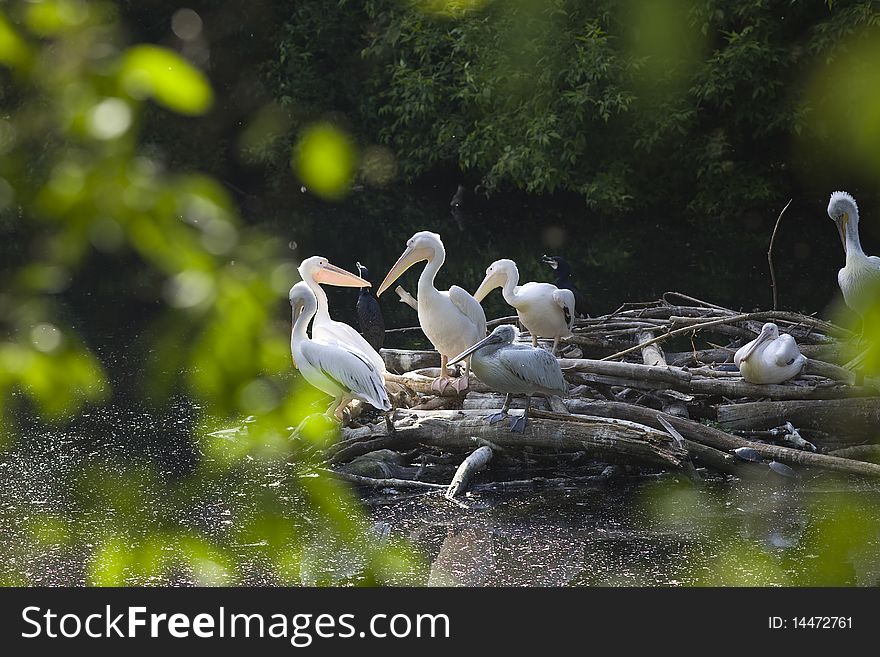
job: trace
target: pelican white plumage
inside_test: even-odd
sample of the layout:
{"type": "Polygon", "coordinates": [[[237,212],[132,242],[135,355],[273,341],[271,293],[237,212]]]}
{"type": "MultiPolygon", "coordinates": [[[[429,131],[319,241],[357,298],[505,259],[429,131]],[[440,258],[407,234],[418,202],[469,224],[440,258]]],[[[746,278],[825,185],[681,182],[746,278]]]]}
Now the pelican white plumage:
{"type": "Polygon", "coordinates": [[[513,418],[509,426],[513,431],[522,432],[527,424],[532,394],[566,396],[567,386],[557,359],[547,351],[521,344],[514,344],[519,332],[513,325],[500,325],[489,335],[453,358],[451,365],[471,355],[473,371],[480,380],[492,389],[507,395],[501,412],[486,417],[488,422],[495,423],[507,417],[513,394],[526,394],[526,406],[522,416],[513,418]]]}
{"type": "MultiPolygon", "coordinates": [[[[441,355],[441,376],[431,385],[441,391],[449,384],[447,369],[448,359],[485,337],[486,333],[486,316],[479,302],[460,286],[453,286],[447,291],[438,291],[434,284],[434,280],[445,259],[445,249],[439,235],[428,231],[416,232],[408,241],[406,249],[391,269],[376,293],[380,295],[409,268],[418,262],[428,261],[418,281],[417,308],[420,325],[425,335],[441,355]]],[[[460,392],[467,387],[470,365],[467,360],[464,375],[452,385],[460,392]]]]}
{"type": "Polygon", "coordinates": [[[318,304],[316,296],[307,283],[302,281],[295,284],[288,293],[292,311],[291,350],[293,359],[302,375],[312,386],[334,397],[334,401],[328,409],[337,420],[341,421],[344,408],[352,399],[359,399],[382,411],[390,411],[392,407],[381,375],[370,360],[357,350],[348,348],[343,343],[328,343],[308,338],[307,327],[317,314],[318,304]]]}
{"type": "Polygon", "coordinates": [[[575,294],[569,290],[561,289],[550,283],[528,282],[520,287],[518,269],[514,261],[507,259],[500,259],[491,264],[487,269],[484,279],[474,294],[474,298],[480,302],[495,288],[500,287],[505,301],[516,310],[522,325],[531,333],[533,346],[537,347],[539,337],[554,339],[552,353],[556,353],[560,338],[570,336],[575,313],[575,294]]]}
{"type": "Polygon", "coordinates": [[[330,316],[327,296],[320,283],[344,287],[370,287],[370,282],[354,274],[329,263],[327,259],[321,256],[312,256],[302,261],[298,269],[303,282],[307,284],[317,299],[317,310],[312,326],[312,339],[329,344],[338,344],[357,351],[366,356],[384,378],[386,367],[381,356],[357,330],[347,324],[333,320],[330,316]]]}
{"type": "Polygon", "coordinates": [[[775,384],[782,383],[796,376],[804,366],[806,358],[801,354],[794,338],[789,334],[780,335],[776,323],[764,323],[759,336],[736,351],[734,361],[746,381],[758,384],[775,384]]]}
{"type": "Polygon", "coordinates": [[[880,303],[880,256],[866,256],[861,246],[858,227],[859,217],[858,208],[854,198],[846,192],[836,191],[830,197],[827,213],[837,226],[845,253],[845,266],[838,272],[838,282],[847,306],[862,317],[872,309],[876,312],[880,303]]]}

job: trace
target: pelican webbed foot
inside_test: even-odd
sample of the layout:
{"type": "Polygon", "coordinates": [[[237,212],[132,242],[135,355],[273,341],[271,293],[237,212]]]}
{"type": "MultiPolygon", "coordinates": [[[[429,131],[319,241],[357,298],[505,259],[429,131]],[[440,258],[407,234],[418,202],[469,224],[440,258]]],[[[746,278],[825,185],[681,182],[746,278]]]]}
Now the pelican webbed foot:
{"type": "Polygon", "coordinates": [[[464,392],[468,389],[469,383],[469,376],[466,374],[452,381],[452,387],[460,394],[464,392]]]}
{"type": "Polygon", "coordinates": [[[510,430],[517,433],[523,433],[525,429],[526,425],[528,421],[528,417],[525,413],[521,416],[512,416],[509,426],[510,430]]]}
{"type": "Polygon", "coordinates": [[[442,395],[446,388],[450,384],[450,380],[447,376],[442,376],[435,379],[431,384],[430,388],[432,391],[442,395]]]}
{"type": "Polygon", "coordinates": [[[485,421],[489,424],[494,424],[503,420],[509,416],[507,412],[502,411],[497,413],[486,416],[485,421]]]}

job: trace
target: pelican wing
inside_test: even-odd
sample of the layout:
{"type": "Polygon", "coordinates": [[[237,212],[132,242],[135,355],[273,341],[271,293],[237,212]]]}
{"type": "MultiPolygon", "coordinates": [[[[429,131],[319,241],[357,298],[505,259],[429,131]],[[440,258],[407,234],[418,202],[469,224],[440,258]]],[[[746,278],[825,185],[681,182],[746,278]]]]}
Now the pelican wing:
{"type": "Polygon", "coordinates": [[[780,367],[784,367],[794,364],[798,359],[803,359],[795,340],[790,334],[783,334],[773,342],[773,359],[775,364],[780,367]]]}
{"type": "Polygon", "coordinates": [[[316,341],[327,344],[336,345],[350,351],[356,351],[367,358],[383,377],[386,369],[383,359],[373,347],[352,327],[344,323],[332,320],[312,325],[312,338],[316,341]]]}
{"type": "Polygon", "coordinates": [[[458,310],[474,323],[480,336],[486,336],[486,317],[482,307],[470,293],[458,286],[452,286],[448,292],[449,298],[458,310]]]}
{"type": "Polygon", "coordinates": [[[354,350],[350,350],[340,345],[309,341],[305,341],[302,346],[302,353],[312,366],[318,369],[341,388],[348,391],[356,397],[366,401],[379,410],[390,410],[391,406],[381,375],[366,356],[354,350]]]}
{"type": "Polygon", "coordinates": [[[570,332],[572,330],[576,307],[575,296],[573,292],[567,289],[559,289],[553,292],[553,300],[562,308],[567,326],[570,332]]]}
{"type": "Polygon", "coordinates": [[[537,349],[523,345],[521,348],[511,347],[500,349],[498,353],[498,359],[501,365],[515,377],[539,389],[559,395],[565,395],[567,391],[567,386],[557,360],[554,356],[544,349],[537,349]]]}

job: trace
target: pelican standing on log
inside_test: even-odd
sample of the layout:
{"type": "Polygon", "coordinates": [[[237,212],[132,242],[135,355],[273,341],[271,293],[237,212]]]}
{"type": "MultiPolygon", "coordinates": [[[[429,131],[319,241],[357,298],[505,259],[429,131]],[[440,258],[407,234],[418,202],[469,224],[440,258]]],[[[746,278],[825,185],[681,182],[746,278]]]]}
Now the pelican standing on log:
{"type": "Polygon", "coordinates": [[[321,283],[337,286],[362,288],[371,286],[370,282],[330,263],[323,256],[313,256],[302,261],[298,269],[303,282],[310,288],[317,300],[317,308],[312,327],[312,338],[317,341],[332,344],[338,344],[363,353],[384,378],[386,368],[383,359],[361,334],[347,324],[333,320],[330,316],[327,295],[321,287],[321,283]]]}
{"type": "MultiPolygon", "coordinates": [[[[416,232],[408,241],[406,249],[391,269],[377,291],[379,296],[410,267],[422,261],[427,263],[419,278],[417,296],[417,308],[420,326],[426,336],[441,356],[440,377],[432,383],[432,388],[442,392],[449,383],[447,364],[450,357],[460,353],[486,336],[486,317],[480,303],[461,287],[453,286],[446,292],[435,289],[434,280],[445,259],[445,250],[439,235],[428,231],[416,232]]],[[[464,376],[454,382],[453,387],[460,392],[467,388],[471,362],[467,360],[464,376]]]]}
{"type": "MultiPolygon", "coordinates": [[[[341,422],[344,408],[352,399],[359,399],[386,413],[393,409],[384,386],[382,375],[365,355],[357,350],[348,348],[343,343],[328,343],[309,338],[306,329],[318,312],[318,299],[307,282],[302,281],[295,284],[288,293],[292,311],[291,351],[293,359],[303,377],[314,387],[332,396],[334,400],[326,412],[341,422]]],[[[386,414],[386,420],[389,430],[393,430],[390,417],[386,414]]]]}
{"type": "Polygon", "coordinates": [[[500,325],[488,336],[453,358],[450,365],[472,355],[472,365],[474,372],[480,380],[493,390],[507,394],[502,410],[485,418],[491,424],[507,418],[513,394],[526,394],[526,405],[523,415],[512,419],[509,426],[513,431],[523,432],[528,420],[531,398],[534,394],[566,396],[567,386],[557,359],[548,351],[514,343],[519,331],[512,325],[500,325]]]}
{"type": "Polygon", "coordinates": [[[862,317],[864,330],[864,317],[871,311],[880,312],[880,257],[866,255],[861,247],[858,228],[859,218],[858,209],[854,198],[846,192],[836,191],[830,197],[827,213],[837,226],[845,253],[845,265],[838,273],[838,282],[847,306],[862,317]]]}
{"type": "Polygon", "coordinates": [[[756,339],[739,348],[734,356],[734,361],[746,381],[757,384],[777,384],[785,382],[799,374],[806,361],[805,357],[801,354],[794,338],[789,334],[780,335],[776,323],[765,323],[756,339]]]}
{"type": "Polygon", "coordinates": [[[570,336],[575,313],[575,294],[567,289],[560,290],[554,284],[530,282],[519,287],[519,271],[514,261],[501,258],[488,267],[484,279],[474,294],[474,298],[480,302],[496,287],[501,287],[504,300],[515,309],[522,324],[531,334],[533,348],[538,346],[538,337],[553,338],[552,352],[555,356],[560,338],[570,336]]]}

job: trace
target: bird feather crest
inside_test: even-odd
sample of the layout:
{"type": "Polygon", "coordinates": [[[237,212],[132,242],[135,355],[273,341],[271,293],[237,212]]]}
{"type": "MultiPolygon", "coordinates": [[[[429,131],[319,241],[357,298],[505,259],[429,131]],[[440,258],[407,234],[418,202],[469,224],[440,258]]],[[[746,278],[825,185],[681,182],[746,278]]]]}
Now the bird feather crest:
{"type": "Polygon", "coordinates": [[[852,204],[858,210],[856,202],[853,196],[847,192],[843,191],[836,191],[831,194],[829,201],[829,208],[831,207],[836,203],[842,201],[846,201],[852,204]]]}

